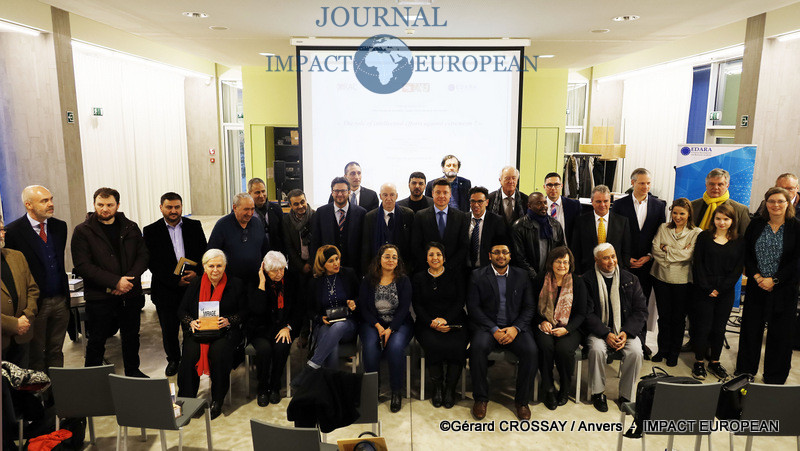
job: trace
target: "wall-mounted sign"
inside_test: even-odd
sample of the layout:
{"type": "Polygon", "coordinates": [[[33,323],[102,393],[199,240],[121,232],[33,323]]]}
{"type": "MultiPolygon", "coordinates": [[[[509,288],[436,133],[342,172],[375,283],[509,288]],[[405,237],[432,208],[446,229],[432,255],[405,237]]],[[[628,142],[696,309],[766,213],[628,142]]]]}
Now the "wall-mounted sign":
{"type": "Polygon", "coordinates": [[[93,110],[93,116],[103,116],[103,112],[102,108],[99,108],[95,107],[91,110],[93,110]]]}
{"type": "Polygon", "coordinates": [[[213,148],[209,148],[209,155],[214,155],[216,154],[216,150],[213,148]]]}
{"type": "Polygon", "coordinates": [[[74,113],[71,111],[67,111],[66,114],[67,119],[67,123],[73,123],[75,122],[74,113]]]}
{"type": "Polygon", "coordinates": [[[740,126],[743,127],[748,127],[749,123],[749,115],[742,115],[741,118],[740,126]]]}

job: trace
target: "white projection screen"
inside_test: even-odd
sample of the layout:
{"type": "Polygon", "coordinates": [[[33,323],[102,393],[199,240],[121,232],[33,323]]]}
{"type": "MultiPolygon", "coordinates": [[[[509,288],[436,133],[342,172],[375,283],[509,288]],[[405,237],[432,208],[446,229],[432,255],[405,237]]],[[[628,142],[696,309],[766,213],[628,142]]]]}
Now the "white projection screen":
{"type": "MultiPolygon", "coordinates": [[[[342,176],[346,162],[358,161],[362,168],[362,185],[377,191],[384,182],[397,184],[399,200],[408,196],[408,176],[415,171],[424,172],[429,180],[441,176],[441,158],[448,154],[456,155],[462,163],[459,175],[471,180],[473,186],[481,185],[492,191],[499,187],[499,171],[506,165],[519,167],[519,148],[522,74],[519,70],[495,71],[492,64],[471,72],[450,70],[446,64],[427,67],[428,71],[415,70],[404,88],[390,94],[376,94],[363,87],[354,74],[351,60],[345,72],[344,59],[329,58],[328,70],[298,71],[301,141],[303,152],[303,184],[309,203],[315,207],[325,204],[330,193],[330,181],[337,176],[342,176]]],[[[445,61],[436,58],[454,56],[465,62],[468,55],[507,61],[515,59],[524,65],[522,48],[412,48],[414,59],[429,55],[431,61],[445,61]]],[[[353,55],[357,48],[297,47],[297,58],[323,59],[331,55],[353,55]]]]}

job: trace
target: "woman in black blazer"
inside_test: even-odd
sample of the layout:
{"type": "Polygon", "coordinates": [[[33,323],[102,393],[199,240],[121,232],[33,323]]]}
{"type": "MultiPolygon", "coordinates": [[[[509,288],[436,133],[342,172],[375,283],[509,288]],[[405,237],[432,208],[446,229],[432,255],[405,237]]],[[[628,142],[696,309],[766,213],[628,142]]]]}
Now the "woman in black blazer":
{"type": "Polygon", "coordinates": [[[575,351],[582,341],[580,329],[586,316],[588,290],[580,276],[574,274],[575,265],[574,256],[566,246],[561,246],[554,249],[549,253],[544,270],[534,279],[532,286],[536,304],[533,326],[534,335],[539,351],[540,360],[539,365],[542,378],[542,390],[546,407],[551,410],[567,403],[571,382],[571,376],[573,371],[575,351]],[[560,378],[560,389],[557,397],[555,392],[553,371],[554,363],[557,368],[560,378]]]}
{"type": "Polygon", "coordinates": [[[748,278],[741,328],[736,368],[736,373],[747,373],[755,375],[758,369],[765,322],[770,325],[767,333],[763,380],[769,384],[784,384],[790,371],[792,354],[791,331],[796,309],[798,260],[800,253],[800,223],[796,217],[789,193],[780,187],[769,188],[765,195],[766,211],[752,219],[745,233],[746,252],[745,257],[745,273],[748,278]]]}
{"type": "Polygon", "coordinates": [[[244,316],[246,303],[243,297],[243,290],[241,280],[225,275],[227,260],[224,253],[218,249],[210,249],[203,254],[202,263],[205,273],[191,282],[187,289],[178,311],[183,330],[183,354],[178,374],[179,397],[196,397],[198,391],[200,374],[210,374],[212,401],[210,412],[212,419],[220,415],[224,399],[228,391],[235,347],[242,341],[241,323],[244,316]],[[209,330],[200,330],[202,317],[217,317],[216,328],[209,330]],[[203,302],[203,313],[199,303],[203,302]]]}
{"type": "Polygon", "coordinates": [[[259,273],[259,284],[249,294],[249,314],[247,322],[247,334],[249,342],[253,345],[256,351],[256,361],[258,384],[258,405],[263,407],[270,403],[275,404],[279,403],[281,398],[280,389],[281,376],[285,367],[292,343],[301,328],[297,292],[294,278],[286,277],[287,260],[281,252],[269,251],[264,258],[259,273]]]}

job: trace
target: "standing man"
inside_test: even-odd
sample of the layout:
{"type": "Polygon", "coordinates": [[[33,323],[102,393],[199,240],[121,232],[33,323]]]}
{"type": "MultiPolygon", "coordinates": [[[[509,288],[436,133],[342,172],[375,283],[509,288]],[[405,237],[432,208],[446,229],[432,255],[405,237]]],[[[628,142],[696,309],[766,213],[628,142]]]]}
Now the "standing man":
{"type": "Polygon", "coordinates": [[[397,194],[396,186],[391,183],[386,183],[381,186],[379,195],[381,202],[380,207],[367,213],[365,217],[362,240],[362,269],[366,271],[381,246],[385,244],[395,244],[399,250],[399,256],[405,264],[407,273],[412,273],[411,266],[413,262],[411,251],[411,238],[414,216],[414,212],[409,208],[400,206],[396,204],[397,194]]]}
{"type": "MultiPolygon", "coordinates": [[[[651,251],[653,240],[660,225],[666,222],[666,202],[650,194],[651,181],[652,177],[650,171],[644,168],[636,168],[631,175],[632,194],[614,202],[612,212],[627,218],[632,244],[629,264],[630,270],[639,280],[647,306],[652,290],[652,277],[649,273],[653,265],[651,251]]],[[[646,344],[646,337],[647,329],[646,324],[641,333],[637,335],[642,343],[644,356],[647,361],[651,358],[652,352],[646,344]]]]}
{"type": "Polygon", "coordinates": [[[30,345],[30,368],[39,371],[48,371],[50,367],[64,367],[64,357],[62,349],[69,320],[69,289],[64,261],[67,236],[67,226],[65,222],[53,217],[54,213],[53,195],[43,186],[27,186],[22,193],[22,198],[27,214],[8,225],[6,235],[6,247],[20,251],[24,255],[34,279],[39,288],[39,297],[37,301],[38,312],[32,325],[33,335],[30,345]]]}
{"type": "Polygon", "coordinates": [[[425,208],[433,206],[433,200],[430,196],[425,196],[424,192],[426,184],[426,178],[424,173],[420,172],[414,172],[410,174],[408,186],[410,192],[410,196],[397,202],[397,205],[412,209],[415,213],[425,208]]]}
{"type": "Polygon", "coordinates": [[[509,266],[511,253],[507,245],[500,242],[492,245],[489,257],[492,265],[474,270],[469,286],[467,302],[468,317],[471,324],[470,367],[474,390],[473,416],[479,420],[485,417],[487,408],[489,386],[487,377],[489,352],[499,349],[511,351],[519,359],[515,399],[516,415],[521,420],[530,420],[530,412],[528,404],[531,397],[532,382],[537,370],[538,358],[538,350],[532,335],[529,330],[534,311],[532,287],[530,280],[524,270],[509,266]]]}
{"type": "Polygon", "coordinates": [[[312,276],[314,255],[310,251],[312,239],[312,225],[315,212],[307,203],[304,192],[299,189],[293,189],[287,195],[291,209],[283,220],[283,240],[286,246],[289,272],[288,276],[295,279],[298,292],[298,307],[301,313],[303,327],[300,333],[301,347],[305,347],[308,337],[307,303],[308,293],[308,286],[312,276]]]}
{"type": "Polygon", "coordinates": [[[507,240],[507,229],[506,224],[502,217],[494,213],[487,211],[488,197],[488,190],[484,187],[479,186],[471,188],[469,192],[470,200],[470,213],[468,233],[470,246],[467,264],[468,272],[467,277],[473,270],[489,265],[489,250],[493,243],[507,240]]]}
{"type": "Polygon", "coordinates": [[[507,227],[510,227],[516,220],[525,215],[528,207],[528,196],[518,190],[519,171],[515,167],[509,166],[505,166],[501,171],[499,180],[501,185],[500,189],[493,192],[488,196],[488,210],[503,217],[507,227]]]}
{"type": "Polygon", "coordinates": [[[593,212],[578,217],[569,246],[573,252],[577,264],[578,272],[585,272],[590,270],[594,263],[593,250],[597,244],[608,242],[618,250],[623,266],[629,266],[631,251],[631,241],[628,220],[623,216],[610,212],[610,189],[604,185],[599,185],[593,188],[591,197],[593,212]]]}
{"type": "MultiPolygon", "coordinates": [[[[775,183],[775,187],[779,187],[787,190],[792,198],[791,204],[797,209],[800,204],[800,196],[798,196],[798,190],[800,187],[797,176],[792,173],[784,173],[779,175],[775,183]]],[[[766,202],[762,201],[756,213],[762,215],[768,214],[766,210],[766,202]]]]}
{"type": "Polygon", "coordinates": [[[268,201],[265,182],[259,178],[254,178],[248,181],[248,193],[253,199],[255,206],[255,212],[265,227],[265,231],[267,235],[267,244],[268,250],[276,250],[281,252],[285,252],[282,236],[282,228],[283,212],[280,206],[274,203],[268,201]]]}
{"type": "Polygon", "coordinates": [[[353,268],[358,274],[362,274],[361,262],[362,240],[363,227],[366,210],[355,203],[350,202],[351,186],[347,178],[337,177],[331,181],[331,189],[333,202],[319,208],[313,218],[311,255],[312,261],[318,248],[323,245],[335,245],[341,253],[341,265],[353,268]]]}
{"type": "Polygon", "coordinates": [[[547,209],[548,215],[556,219],[561,225],[567,239],[568,240],[572,239],[575,222],[580,215],[582,207],[579,201],[561,195],[563,186],[560,175],[554,171],[545,176],[543,188],[547,197],[547,209]]]}
{"type": "Polygon", "coordinates": [[[749,223],[750,219],[748,207],[731,199],[729,195],[730,175],[728,171],[718,168],[714,168],[708,173],[705,180],[706,190],[702,197],[691,202],[695,224],[704,230],[708,229],[713,220],[713,214],[716,207],[722,204],[727,204],[733,208],[737,216],[737,232],[740,237],[743,237],[749,223]]]}
{"type": "Polygon", "coordinates": [[[139,226],[119,211],[119,192],[111,188],[99,188],[93,197],[95,211],[87,216],[85,222],[75,227],[71,243],[71,250],[76,273],[84,279],[84,297],[86,304],[88,342],[86,348],[85,367],[102,365],[106,340],[114,334],[118,325],[120,331],[125,375],[133,377],[148,377],[139,368],[139,344],[140,316],[145,300],[141,286],[141,274],[147,269],[148,253],[139,226]]]}
{"type": "Polygon", "coordinates": [[[242,280],[246,289],[253,287],[259,282],[258,272],[260,269],[263,258],[269,250],[267,239],[262,222],[255,214],[255,204],[253,199],[248,193],[239,193],[233,197],[233,212],[219,219],[212,230],[208,243],[208,249],[221,249],[227,257],[226,273],[242,280]]]}
{"type": "Polygon", "coordinates": [[[644,326],[647,314],[647,310],[643,294],[638,280],[634,275],[618,266],[615,249],[610,243],[602,243],[593,248],[595,266],[582,276],[589,292],[589,301],[586,318],[582,326],[588,339],[589,379],[592,403],[599,412],[606,412],[608,408],[605,393],[607,356],[609,352],[621,352],[622,358],[620,366],[619,405],[632,399],[643,360],[642,347],[637,335],[644,326]]]}
{"type": "Polygon", "coordinates": [[[445,266],[447,270],[460,273],[464,270],[469,249],[468,230],[469,221],[467,215],[450,205],[451,193],[451,183],[444,178],[433,180],[433,194],[434,206],[419,211],[415,216],[412,237],[412,250],[416,253],[415,264],[416,268],[427,268],[427,262],[425,252],[425,245],[430,242],[435,241],[443,244],[445,248],[445,266]]]}
{"type": "Polygon", "coordinates": [[[2,356],[4,361],[8,361],[24,368],[28,367],[28,348],[27,344],[33,337],[32,325],[35,321],[37,312],[37,300],[39,296],[39,290],[30,271],[24,256],[21,252],[5,248],[5,240],[6,230],[0,217],[0,301],[2,337],[2,356]]]}
{"type": "MultiPolygon", "coordinates": [[[[354,161],[352,161],[346,164],[344,171],[344,176],[347,180],[350,186],[350,192],[348,195],[348,200],[350,204],[359,206],[363,208],[368,212],[378,207],[378,197],[376,192],[361,185],[362,176],[362,172],[360,164],[354,161]]],[[[332,194],[328,200],[328,204],[334,201],[334,197],[332,194]]]]}
{"type": "MultiPolygon", "coordinates": [[[[468,179],[458,176],[458,172],[460,171],[461,163],[455,155],[447,155],[442,159],[441,166],[444,177],[451,186],[451,195],[449,205],[454,208],[467,213],[469,208],[468,193],[471,187],[471,183],[468,179]]],[[[433,197],[434,179],[426,185],[425,195],[433,197]]]]}
{"type": "Polygon", "coordinates": [[[516,265],[527,271],[532,281],[544,268],[550,251],[557,247],[566,245],[564,232],[557,220],[548,215],[546,198],[542,193],[534,192],[528,198],[528,206],[527,213],[513,224],[512,230],[514,254],[516,265]]]}
{"type": "Polygon", "coordinates": [[[145,244],[149,252],[148,267],[152,274],[151,299],[156,308],[162,333],[162,340],[168,363],[165,372],[165,376],[174,376],[178,371],[181,355],[178,333],[180,326],[178,315],[178,308],[183,298],[186,286],[202,272],[201,258],[207,247],[207,241],[200,221],[182,217],[182,197],[178,194],[171,191],[161,196],[160,208],[163,218],[147,226],[143,230],[145,244]],[[178,270],[177,265],[182,257],[195,262],[182,270],[178,270]]]}

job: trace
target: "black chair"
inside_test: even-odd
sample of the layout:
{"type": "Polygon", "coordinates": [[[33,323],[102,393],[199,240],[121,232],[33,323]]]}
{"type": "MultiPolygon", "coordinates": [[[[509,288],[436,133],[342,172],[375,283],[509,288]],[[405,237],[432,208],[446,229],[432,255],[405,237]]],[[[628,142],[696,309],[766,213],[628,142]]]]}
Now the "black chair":
{"type": "MultiPolygon", "coordinates": [[[[359,419],[352,424],[371,424],[373,433],[379,437],[381,434],[381,424],[378,415],[378,399],[379,381],[377,372],[363,374],[362,378],[361,389],[360,404],[358,410],[360,414],[359,419]]],[[[321,432],[322,442],[326,442],[327,434],[321,432]]]]}
{"type": "Polygon", "coordinates": [[[337,445],[324,443],[320,441],[319,429],[313,428],[299,428],[275,425],[270,424],[254,419],[250,419],[253,446],[254,451],[288,450],[307,451],[317,450],[332,451],[339,450],[337,445]]]}
{"type": "MultiPolygon", "coordinates": [[[[742,402],[742,413],[741,420],[770,421],[776,421],[779,431],[769,431],[757,432],[749,431],[735,434],[747,436],[746,451],[751,451],[754,436],[796,436],[798,451],[800,451],[800,419],[795,410],[800,403],[800,386],[789,386],[758,384],[754,383],[749,385],[747,393],[742,402]]],[[[733,434],[730,437],[731,449],[733,449],[733,434]]]]}

